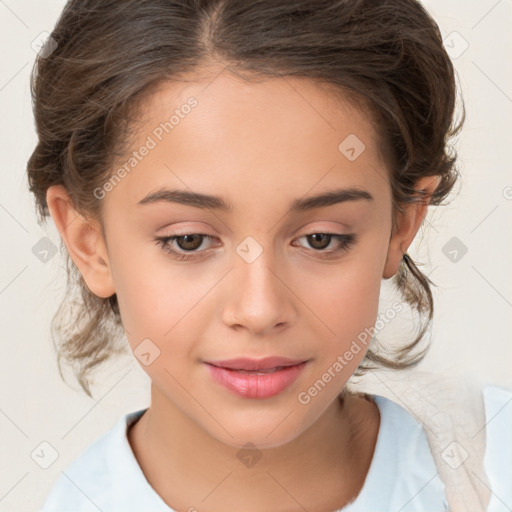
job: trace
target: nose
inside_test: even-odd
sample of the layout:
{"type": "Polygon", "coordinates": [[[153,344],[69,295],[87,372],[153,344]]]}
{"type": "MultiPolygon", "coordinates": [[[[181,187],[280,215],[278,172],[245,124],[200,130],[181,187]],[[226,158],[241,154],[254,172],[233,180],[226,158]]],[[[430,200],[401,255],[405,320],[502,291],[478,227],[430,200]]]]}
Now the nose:
{"type": "Polygon", "coordinates": [[[269,250],[265,250],[254,261],[249,262],[236,255],[233,269],[231,273],[229,289],[226,293],[227,300],[223,310],[223,322],[232,328],[240,330],[245,329],[254,335],[270,335],[282,330],[293,323],[296,316],[296,309],[294,303],[294,295],[287,284],[287,280],[282,268],[276,268],[269,250]]]}

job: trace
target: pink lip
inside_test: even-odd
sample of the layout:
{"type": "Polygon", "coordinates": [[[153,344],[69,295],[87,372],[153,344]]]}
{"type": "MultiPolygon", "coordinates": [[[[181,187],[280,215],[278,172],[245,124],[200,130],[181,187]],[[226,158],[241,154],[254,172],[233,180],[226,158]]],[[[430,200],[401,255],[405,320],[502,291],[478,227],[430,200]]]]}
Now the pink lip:
{"type": "Polygon", "coordinates": [[[296,380],[306,365],[308,361],[297,361],[281,358],[267,358],[263,360],[241,359],[211,363],[207,362],[206,365],[213,379],[239,397],[263,399],[274,396],[282,392],[296,380]],[[258,370],[269,370],[275,368],[271,373],[258,373],[258,370]],[[220,366],[221,363],[230,366],[220,366]]]}
{"type": "Polygon", "coordinates": [[[208,364],[219,367],[236,370],[255,370],[275,368],[281,366],[292,366],[304,362],[304,360],[297,360],[276,356],[272,356],[260,359],[246,358],[237,358],[228,360],[212,361],[206,361],[208,364]]]}

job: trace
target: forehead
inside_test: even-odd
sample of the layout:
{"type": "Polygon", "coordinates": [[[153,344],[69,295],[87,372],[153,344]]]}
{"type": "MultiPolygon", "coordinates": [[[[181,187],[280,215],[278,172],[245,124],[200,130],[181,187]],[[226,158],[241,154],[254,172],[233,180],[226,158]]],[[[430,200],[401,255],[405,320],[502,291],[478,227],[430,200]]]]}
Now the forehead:
{"type": "MultiPolygon", "coordinates": [[[[371,119],[348,95],[332,85],[310,79],[287,76],[245,79],[224,68],[219,73],[210,72],[182,75],[180,79],[160,83],[151,90],[141,114],[144,120],[143,131],[147,132],[155,126],[155,122],[169,120],[175,112],[179,118],[174,120],[173,134],[179,136],[178,124],[187,118],[193,118],[189,122],[205,144],[207,135],[219,137],[236,134],[237,138],[253,135],[262,141],[266,139],[271,140],[277,132],[281,135],[280,142],[312,139],[315,143],[320,138],[324,140],[326,146],[338,140],[340,134],[351,129],[358,132],[359,136],[368,140],[376,136],[375,128],[371,119]],[[190,112],[186,105],[192,97],[198,103],[190,112]],[[332,136],[325,138],[326,133],[332,136]]],[[[308,144],[305,148],[311,148],[313,144],[308,144]]]]}
{"type": "MultiPolygon", "coordinates": [[[[137,160],[119,188],[123,188],[134,205],[148,192],[165,184],[219,195],[223,190],[227,195],[230,190],[263,193],[271,187],[285,193],[294,190],[294,196],[303,196],[316,184],[328,186],[342,177],[347,186],[356,185],[377,191],[386,181],[384,166],[379,154],[377,136],[371,118],[353,102],[331,86],[303,78],[285,77],[247,81],[225,69],[219,72],[197,73],[183,76],[178,80],[163,82],[151,91],[143,105],[129,152],[138,151],[145,146],[152,148],[137,160]]],[[[129,160],[115,163],[118,167],[129,160]]]]}

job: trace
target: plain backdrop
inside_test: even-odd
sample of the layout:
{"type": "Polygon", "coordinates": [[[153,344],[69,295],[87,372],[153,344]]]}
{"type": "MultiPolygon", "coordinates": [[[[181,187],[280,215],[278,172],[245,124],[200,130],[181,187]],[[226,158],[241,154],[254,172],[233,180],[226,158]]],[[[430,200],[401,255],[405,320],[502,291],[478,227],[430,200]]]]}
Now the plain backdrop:
{"type": "MultiPolygon", "coordinates": [[[[2,329],[0,427],[1,436],[0,511],[37,511],[61,471],[124,413],[149,406],[149,380],[133,356],[118,361],[99,371],[93,399],[86,396],[71,378],[68,385],[59,377],[50,332],[50,321],[62,297],[64,282],[64,260],[59,251],[45,263],[37,257],[38,242],[46,236],[58,247],[60,239],[51,219],[46,228],[38,225],[25,174],[25,165],[36,143],[28,78],[36,54],[32,44],[44,30],[50,33],[65,3],[61,0],[0,0],[0,42],[2,57],[0,76],[0,102],[2,117],[0,125],[1,162],[0,223],[2,235],[0,277],[0,309],[2,329]]],[[[512,1],[482,0],[471,2],[460,0],[431,0],[424,3],[437,20],[458,71],[467,110],[467,123],[457,146],[461,161],[462,180],[448,205],[431,209],[424,226],[408,254],[426,265],[421,267],[438,286],[434,289],[436,312],[431,332],[433,347],[422,367],[428,371],[467,372],[489,382],[512,388],[512,228],[512,145],[510,124],[512,119],[512,38],[511,33],[512,1]]],[[[383,339],[405,339],[399,321],[386,327],[383,339]]]]}

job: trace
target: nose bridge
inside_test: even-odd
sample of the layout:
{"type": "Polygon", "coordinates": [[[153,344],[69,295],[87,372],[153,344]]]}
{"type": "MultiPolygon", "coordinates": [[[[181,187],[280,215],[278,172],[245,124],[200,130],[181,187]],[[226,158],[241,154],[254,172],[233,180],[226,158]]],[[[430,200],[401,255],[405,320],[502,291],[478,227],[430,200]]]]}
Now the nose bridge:
{"type": "Polygon", "coordinates": [[[293,310],[290,296],[276,267],[276,256],[270,243],[264,246],[253,237],[246,237],[236,248],[233,277],[234,283],[233,292],[230,296],[225,319],[230,324],[239,324],[254,332],[263,332],[290,321],[293,310]]]}

